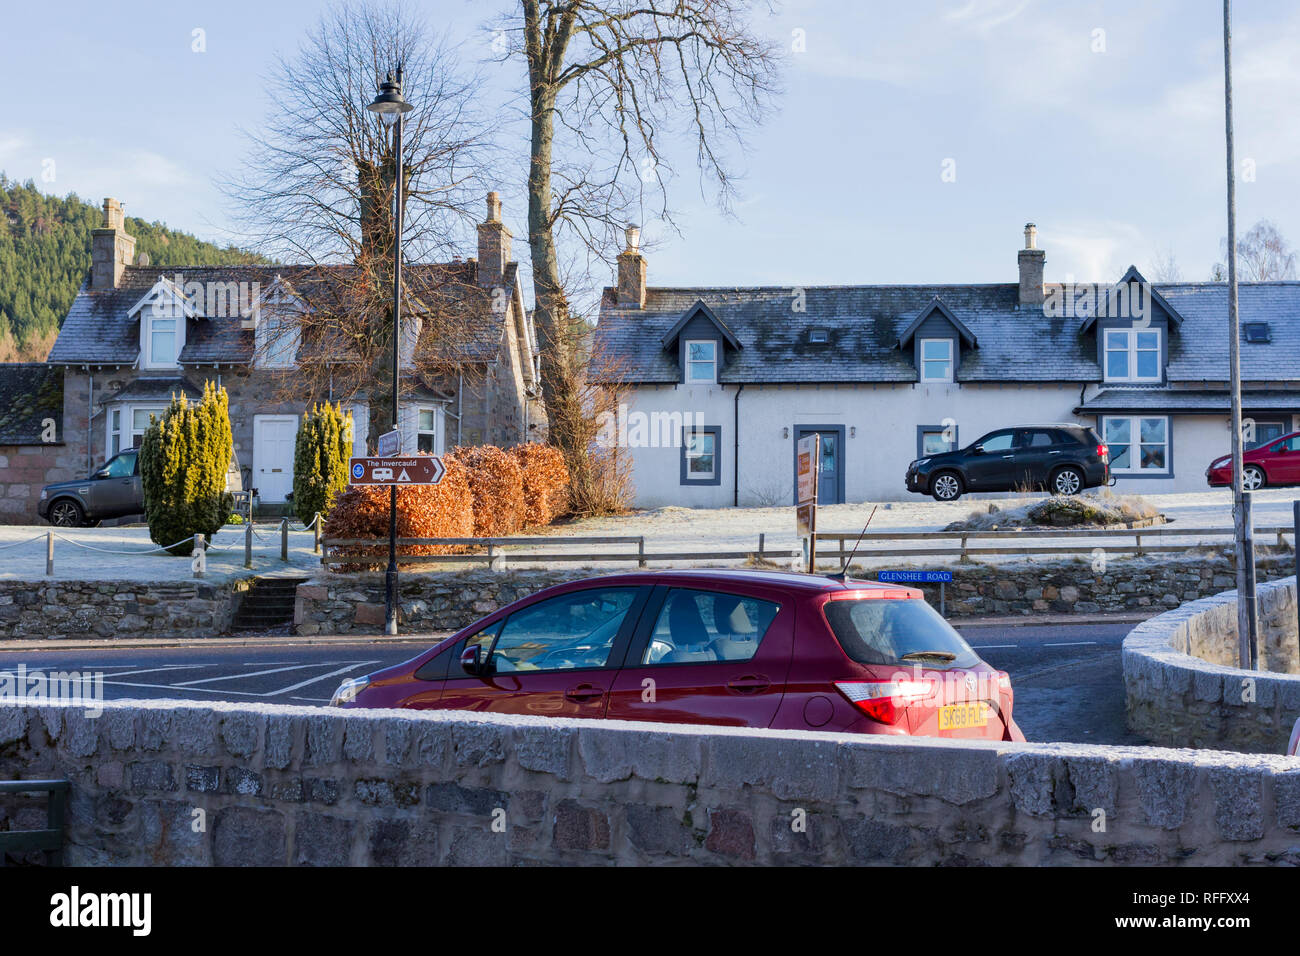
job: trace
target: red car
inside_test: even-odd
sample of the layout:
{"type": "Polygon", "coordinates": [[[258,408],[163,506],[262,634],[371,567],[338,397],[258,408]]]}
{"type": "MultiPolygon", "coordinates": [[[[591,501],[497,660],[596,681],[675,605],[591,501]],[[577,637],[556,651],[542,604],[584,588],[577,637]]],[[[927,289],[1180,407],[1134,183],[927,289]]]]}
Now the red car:
{"type": "MultiPolygon", "coordinates": [[[[1247,490],[1257,490],[1268,485],[1300,485],[1300,432],[1294,432],[1243,453],[1243,487],[1247,490]]],[[[1230,486],[1232,474],[1231,456],[1227,455],[1214,460],[1205,472],[1209,486],[1230,486]]]]}
{"type": "Polygon", "coordinates": [[[659,721],[677,723],[1024,741],[1011,716],[1013,699],[1009,676],[988,666],[914,588],[796,573],[708,569],[616,574],[553,586],[496,611],[408,662],[342,684],[331,703],[348,707],[454,709],[517,714],[659,721]]]}

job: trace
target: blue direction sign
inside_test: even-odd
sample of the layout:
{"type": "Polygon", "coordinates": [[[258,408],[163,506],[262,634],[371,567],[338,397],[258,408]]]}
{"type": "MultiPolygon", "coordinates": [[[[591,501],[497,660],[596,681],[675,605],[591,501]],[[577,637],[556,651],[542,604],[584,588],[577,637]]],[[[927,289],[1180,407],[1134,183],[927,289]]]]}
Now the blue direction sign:
{"type": "Polygon", "coordinates": [[[921,583],[950,583],[954,579],[951,571],[890,571],[886,570],[878,572],[878,580],[882,582],[921,583]]]}

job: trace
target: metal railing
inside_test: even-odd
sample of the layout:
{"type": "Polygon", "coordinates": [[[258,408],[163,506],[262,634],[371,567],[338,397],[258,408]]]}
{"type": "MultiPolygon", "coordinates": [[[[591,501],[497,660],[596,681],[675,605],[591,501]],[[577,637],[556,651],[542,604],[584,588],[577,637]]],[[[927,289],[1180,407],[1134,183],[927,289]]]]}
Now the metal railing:
{"type": "MultiPolygon", "coordinates": [[[[1096,552],[1144,554],[1187,551],[1207,547],[1206,539],[1221,539],[1230,544],[1234,534],[1233,527],[1209,528],[1178,528],[1162,525],[1119,529],[1041,528],[954,531],[881,532],[839,531],[814,533],[819,545],[817,552],[819,558],[844,558],[854,551],[854,543],[862,538],[855,555],[859,558],[925,556],[956,556],[963,562],[980,555],[1084,555],[1096,552]],[[1025,542],[1047,539],[1088,539],[1091,543],[1080,541],[1066,544],[1035,546],[971,546],[971,540],[1010,540],[1025,542]],[[835,550],[823,549],[819,544],[831,541],[838,542],[835,550]],[[1160,539],[1195,539],[1178,543],[1160,543],[1160,539]]],[[[1286,535],[1295,535],[1291,526],[1271,526],[1254,528],[1255,538],[1276,535],[1276,547],[1287,548],[1286,535]]]]}
{"type": "MultiPolygon", "coordinates": [[[[398,554],[402,564],[483,563],[496,570],[505,570],[509,558],[532,563],[557,563],[636,562],[638,568],[645,568],[651,563],[690,561],[739,560],[789,562],[800,557],[800,549],[770,549],[766,547],[766,535],[759,534],[756,550],[647,551],[645,536],[540,536],[457,538],[399,538],[398,548],[437,546],[470,549],[459,553],[428,555],[398,554]],[[600,551],[589,550],[577,552],[535,549],[593,545],[602,547],[600,551]],[[612,546],[631,546],[623,550],[603,550],[612,546]]],[[[327,538],[320,541],[326,551],[320,560],[325,566],[376,563],[382,557],[378,554],[368,555],[330,553],[338,549],[363,547],[387,550],[387,538],[327,538]]]]}
{"type": "Polygon", "coordinates": [[[70,785],[69,780],[32,780],[28,781],[0,781],[0,794],[48,792],[46,829],[39,830],[0,832],[0,866],[5,866],[5,854],[44,851],[50,866],[61,866],[64,838],[64,824],[66,816],[66,803],[70,785]]]}

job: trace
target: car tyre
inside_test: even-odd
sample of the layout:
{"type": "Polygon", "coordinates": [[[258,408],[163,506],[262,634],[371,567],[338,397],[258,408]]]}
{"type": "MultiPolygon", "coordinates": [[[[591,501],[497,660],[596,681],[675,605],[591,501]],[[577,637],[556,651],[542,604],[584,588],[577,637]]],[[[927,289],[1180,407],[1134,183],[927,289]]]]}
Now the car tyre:
{"type": "Polygon", "coordinates": [[[1070,466],[1061,469],[1053,474],[1050,484],[1050,490],[1052,494],[1065,496],[1074,495],[1083,490],[1085,482],[1084,474],[1077,468],[1070,466]]]}
{"type": "Polygon", "coordinates": [[[935,475],[931,482],[930,491],[935,500],[943,502],[949,502],[958,500],[964,491],[963,482],[959,474],[951,471],[943,471],[935,475]]]}
{"type": "Polygon", "coordinates": [[[86,523],[84,509],[76,501],[66,498],[62,498],[51,503],[48,513],[48,520],[51,525],[61,527],[81,527],[86,523]]]}
{"type": "Polygon", "coordinates": [[[1263,469],[1255,465],[1247,465],[1243,470],[1243,489],[1251,491],[1257,490],[1266,486],[1267,482],[1267,478],[1263,469]]]}

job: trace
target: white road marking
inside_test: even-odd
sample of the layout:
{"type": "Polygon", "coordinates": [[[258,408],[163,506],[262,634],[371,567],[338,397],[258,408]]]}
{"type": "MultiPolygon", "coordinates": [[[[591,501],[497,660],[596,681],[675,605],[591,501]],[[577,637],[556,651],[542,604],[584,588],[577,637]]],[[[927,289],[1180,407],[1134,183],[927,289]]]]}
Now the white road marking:
{"type": "Polygon", "coordinates": [[[314,667],[321,664],[302,664],[265,670],[235,674],[178,683],[175,687],[182,687],[206,683],[234,680],[314,667]]]}
{"type": "Polygon", "coordinates": [[[333,677],[339,676],[360,667],[364,667],[380,663],[378,661],[368,661],[364,662],[358,662],[323,675],[299,683],[274,692],[275,695],[286,694],[292,691],[297,690],[314,683],[333,677]]]}
{"type": "Polygon", "coordinates": [[[290,697],[291,700],[303,701],[319,703],[328,703],[330,700],[323,698],[313,698],[297,696],[290,697]]]}
{"type": "Polygon", "coordinates": [[[1099,642],[1093,641],[1083,641],[1081,642],[1046,643],[1041,646],[1048,647],[1061,647],[1080,646],[1095,645],[1099,642]]]}
{"type": "Polygon", "coordinates": [[[1019,646],[1018,644],[1003,644],[1001,645],[970,645],[975,649],[996,649],[1015,648],[1019,646]]]}
{"type": "MultiPolygon", "coordinates": [[[[214,665],[194,665],[174,665],[120,672],[114,672],[111,676],[115,677],[128,676],[149,673],[163,672],[184,669],[191,669],[214,665]]],[[[29,674],[39,671],[46,673],[66,667],[66,665],[56,665],[37,668],[28,668],[29,674]]],[[[94,673],[102,669],[95,666],[75,668],[82,673],[94,673]]],[[[13,676],[15,672],[11,671],[0,671],[2,673],[13,676]]],[[[114,665],[118,666],[130,666],[128,665],[114,665]]]]}

